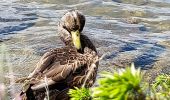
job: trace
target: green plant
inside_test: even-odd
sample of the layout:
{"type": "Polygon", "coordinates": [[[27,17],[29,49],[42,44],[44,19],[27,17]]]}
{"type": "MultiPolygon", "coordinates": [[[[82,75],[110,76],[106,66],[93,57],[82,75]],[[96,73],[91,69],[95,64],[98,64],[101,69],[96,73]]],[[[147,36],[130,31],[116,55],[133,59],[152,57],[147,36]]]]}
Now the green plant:
{"type": "Polygon", "coordinates": [[[143,81],[142,80],[142,76],[143,76],[140,71],[140,69],[135,69],[134,65],[130,66],[132,67],[127,67],[126,69],[122,69],[118,71],[114,71],[114,73],[106,72],[101,73],[102,78],[100,78],[97,80],[99,84],[98,86],[91,88],[92,95],[90,95],[90,93],[89,89],[83,88],[79,88],[71,89],[69,92],[69,94],[71,98],[71,100],[87,100],[91,99],[96,100],[170,100],[170,75],[164,74],[158,76],[155,80],[154,84],[148,84],[147,82],[143,81]]]}
{"type": "Polygon", "coordinates": [[[153,98],[160,100],[170,100],[170,75],[164,74],[160,75],[156,78],[156,79],[154,83],[155,84],[150,85],[152,86],[151,89],[152,87],[152,91],[151,91],[154,96],[153,98]]]}
{"type": "Polygon", "coordinates": [[[93,92],[92,97],[96,100],[125,100],[130,99],[132,100],[137,99],[137,100],[145,98],[145,96],[142,91],[142,87],[141,89],[140,85],[142,77],[141,76],[140,71],[138,68],[137,71],[134,67],[134,65],[132,65],[130,69],[128,66],[125,70],[121,70],[118,72],[115,71],[114,74],[113,74],[109,72],[104,72],[100,75],[104,78],[98,79],[99,86],[92,89],[93,92]]]}
{"type": "Polygon", "coordinates": [[[71,99],[72,100],[91,100],[90,90],[86,88],[82,87],[83,88],[79,88],[75,87],[75,89],[70,89],[68,94],[70,95],[71,99]]]}

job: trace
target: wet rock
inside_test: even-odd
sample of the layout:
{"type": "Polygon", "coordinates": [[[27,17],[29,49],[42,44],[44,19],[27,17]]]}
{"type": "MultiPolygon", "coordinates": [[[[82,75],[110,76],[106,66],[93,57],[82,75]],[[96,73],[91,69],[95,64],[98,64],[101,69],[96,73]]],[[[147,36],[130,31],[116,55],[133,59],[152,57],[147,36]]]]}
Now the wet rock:
{"type": "Polygon", "coordinates": [[[131,18],[125,18],[124,21],[130,24],[137,24],[141,22],[141,20],[133,17],[129,17],[131,18]]]}

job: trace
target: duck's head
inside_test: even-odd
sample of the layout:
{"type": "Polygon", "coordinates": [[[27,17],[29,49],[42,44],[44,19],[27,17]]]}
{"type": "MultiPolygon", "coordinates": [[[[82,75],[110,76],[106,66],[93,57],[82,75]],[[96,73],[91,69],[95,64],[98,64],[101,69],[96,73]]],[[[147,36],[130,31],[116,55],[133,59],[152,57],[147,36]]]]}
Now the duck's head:
{"type": "Polygon", "coordinates": [[[85,24],[85,19],[84,15],[82,15],[79,11],[75,10],[70,10],[72,11],[68,11],[61,19],[59,26],[59,32],[60,36],[65,43],[69,41],[70,43],[71,41],[73,45],[79,50],[80,50],[82,46],[81,45],[80,36],[85,24]],[[61,31],[62,29],[62,33],[61,31]]]}

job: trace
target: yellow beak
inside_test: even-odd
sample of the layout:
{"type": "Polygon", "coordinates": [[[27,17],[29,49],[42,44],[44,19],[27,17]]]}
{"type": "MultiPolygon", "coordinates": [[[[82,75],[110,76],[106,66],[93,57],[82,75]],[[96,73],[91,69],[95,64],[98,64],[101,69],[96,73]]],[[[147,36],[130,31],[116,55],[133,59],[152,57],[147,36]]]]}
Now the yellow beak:
{"type": "Polygon", "coordinates": [[[71,31],[72,39],[74,45],[78,50],[81,49],[81,44],[80,37],[80,33],[77,29],[77,31],[71,31]]]}

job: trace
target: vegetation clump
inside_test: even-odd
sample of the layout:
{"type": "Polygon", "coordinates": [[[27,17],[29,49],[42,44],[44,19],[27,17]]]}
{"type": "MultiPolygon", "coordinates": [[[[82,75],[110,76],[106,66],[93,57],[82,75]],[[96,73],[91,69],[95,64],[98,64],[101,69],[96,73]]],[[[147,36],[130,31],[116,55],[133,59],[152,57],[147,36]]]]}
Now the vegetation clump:
{"type": "Polygon", "coordinates": [[[71,99],[72,100],[90,100],[91,98],[91,97],[89,89],[85,88],[84,87],[80,88],[75,87],[75,89],[70,89],[68,94],[70,95],[71,99]]]}
{"type": "Polygon", "coordinates": [[[152,97],[155,99],[160,100],[170,100],[170,75],[164,74],[160,75],[159,75],[156,79],[154,83],[153,85],[152,83],[152,95],[153,93],[152,97]]]}
{"type": "Polygon", "coordinates": [[[99,84],[99,86],[92,89],[93,93],[93,97],[98,100],[107,100],[112,99],[119,100],[134,99],[132,98],[138,99],[144,96],[143,94],[140,86],[141,80],[142,79],[140,74],[140,70],[135,70],[133,64],[131,68],[127,67],[126,70],[121,70],[118,72],[111,73],[109,72],[105,72],[101,74],[102,78],[98,80],[99,84]]]}
{"type": "Polygon", "coordinates": [[[132,63],[132,66],[125,69],[121,69],[118,71],[114,71],[113,73],[107,72],[102,72],[101,74],[101,78],[100,78],[97,80],[98,84],[98,86],[88,89],[83,88],[85,87],[78,89],[80,88],[71,89],[69,92],[70,97],[71,95],[71,100],[91,100],[89,99],[98,100],[170,100],[170,75],[164,74],[165,75],[160,75],[156,78],[154,83],[152,84],[150,84],[142,80],[142,78],[143,74],[141,73],[140,69],[135,69],[134,65],[132,63]]]}

